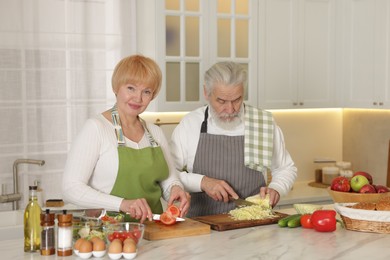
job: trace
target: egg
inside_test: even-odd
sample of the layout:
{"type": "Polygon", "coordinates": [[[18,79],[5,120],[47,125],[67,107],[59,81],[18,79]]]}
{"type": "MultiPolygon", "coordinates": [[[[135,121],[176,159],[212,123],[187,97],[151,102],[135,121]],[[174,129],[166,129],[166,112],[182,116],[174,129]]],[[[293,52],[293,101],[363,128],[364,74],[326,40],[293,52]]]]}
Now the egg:
{"type": "Polygon", "coordinates": [[[130,238],[128,238],[124,240],[123,243],[124,244],[129,243],[136,244],[134,245],[138,244],[133,240],[135,239],[130,238]]]}
{"type": "Polygon", "coordinates": [[[117,254],[122,253],[122,242],[119,240],[113,240],[109,246],[108,251],[109,253],[113,254],[117,254]]]}
{"type": "Polygon", "coordinates": [[[85,241],[82,241],[79,247],[79,253],[87,253],[92,252],[93,247],[91,242],[87,240],[83,240],[85,241]]]}
{"type": "Polygon", "coordinates": [[[102,239],[95,237],[94,237],[93,241],[91,240],[93,244],[93,251],[104,251],[106,248],[105,243],[102,239]]]}
{"type": "Polygon", "coordinates": [[[79,250],[80,248],[81,243],[87,239],[81,238],[79,238],[74,244],[74,248],[75,250],[79,250]]]}
{"type": "Polygon", "coordinates": [[[123,253],[135,253],[137,248],[135,244],[130,242],[126,243],[124,243],[123,248],[123,253]]]}
{"type": "Polygon", "coordinates": [[[95,236],[89,239],[89,241],[93,243],[98,240],[102,240],[98,237],[95,236]]]}

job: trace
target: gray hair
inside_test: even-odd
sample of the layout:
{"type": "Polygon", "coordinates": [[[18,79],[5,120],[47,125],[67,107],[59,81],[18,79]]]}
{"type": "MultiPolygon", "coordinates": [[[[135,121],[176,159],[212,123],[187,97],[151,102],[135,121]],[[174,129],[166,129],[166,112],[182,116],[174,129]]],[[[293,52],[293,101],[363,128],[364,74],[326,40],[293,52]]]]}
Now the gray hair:
{"type": "Polygon", "coordinates": [[[213,89],[215,84],[222,84],[228,86],[232,86],[243,85],[245,90],[245,85],[247,81],[247,73],[245,69],[238,63],[226,61],[224,62],[220,62],[215,64],[210,68],[206,71],[204,79],[205,90],[207,95],[210,95],[213,89]]]}

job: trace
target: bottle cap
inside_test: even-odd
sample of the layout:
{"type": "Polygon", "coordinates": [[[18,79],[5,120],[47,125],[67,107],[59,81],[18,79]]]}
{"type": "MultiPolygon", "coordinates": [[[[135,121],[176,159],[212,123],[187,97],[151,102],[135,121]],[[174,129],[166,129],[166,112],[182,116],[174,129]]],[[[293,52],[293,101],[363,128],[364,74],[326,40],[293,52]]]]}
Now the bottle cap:
{"type": "Polygon", "coordinates": [[[29,186],[29,190],[37,190],[37,186],[29,186]]]}
{"type": "Polygon", "coordinates": [[[50,209],[46,209],[45,213],[41,213],[40,217],[41,223],[42,226],[47,225],[54,225],[55,221],[55,215],[54,213],[50,213],[50,209]]]}
{"type": "Polygon", "coordinates": [[[67,225],[72,225],[72,223],[73,215],[71,214],[67,214],[67,211],[65,210],[63,210],[63,214],[58,214],[57,216],[59,224],[60,225],[69,226],[67,225]]]}

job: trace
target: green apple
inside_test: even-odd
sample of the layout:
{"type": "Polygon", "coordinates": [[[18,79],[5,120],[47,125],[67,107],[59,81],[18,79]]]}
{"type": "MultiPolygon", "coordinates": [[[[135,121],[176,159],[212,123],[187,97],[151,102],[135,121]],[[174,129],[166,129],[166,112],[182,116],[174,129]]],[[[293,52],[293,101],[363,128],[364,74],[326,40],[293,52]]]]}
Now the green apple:
{"type": "Polygon", "coordinates": [[[369,181],[365,176],[361,175],[357,175],[353,177],[352,177],[350,181],[350,184],[353,191],[358,192],[359,192],[362,187],[367,184],[369,184],[369,181]]]}

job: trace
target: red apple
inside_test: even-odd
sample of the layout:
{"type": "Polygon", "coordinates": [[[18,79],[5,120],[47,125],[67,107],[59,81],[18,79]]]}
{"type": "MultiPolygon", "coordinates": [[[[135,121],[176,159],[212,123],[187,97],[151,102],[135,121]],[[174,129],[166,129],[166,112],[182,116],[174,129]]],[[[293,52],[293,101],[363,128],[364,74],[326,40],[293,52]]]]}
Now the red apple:
{"type": "Polygon", "coordinates": [[[388,187],[381,185],[374,185],[376,189],[377,193],[385,193],[390,191],[388,187]]]}
{"type": "Polygon", "coordinates": [[[349,192],[349,191],[351,187],[348,178],[341,176],[337,176],[339,177],[334,178],[331,183],[331,190],[345,192],[349,192]]]}
{"type": "Polygon", "coordinates": [[[359,191],[359,193],[376,193],[376,190],[374,186],[370,184],[365,184],[359,191]]]}
{"type": "Polygon", "coordinates": [[[362,187],[367,184],[369,184],[369,181],[365,176],[361,175],[355,175],[357,176],[353,176],[350,181],[350,185],[353,191],[358,192],[359,192],[362,187]]]}
{"type": "Polygon", "coordinates": [[[361,171],[357,171],[359,172],[355,172],[352,177],[359,175],[361,175],[367,178],[369,182],[369,184],[373,185],[371,184],[373,184],[373,179],[371,175],[369,173],[361,171]]]}

